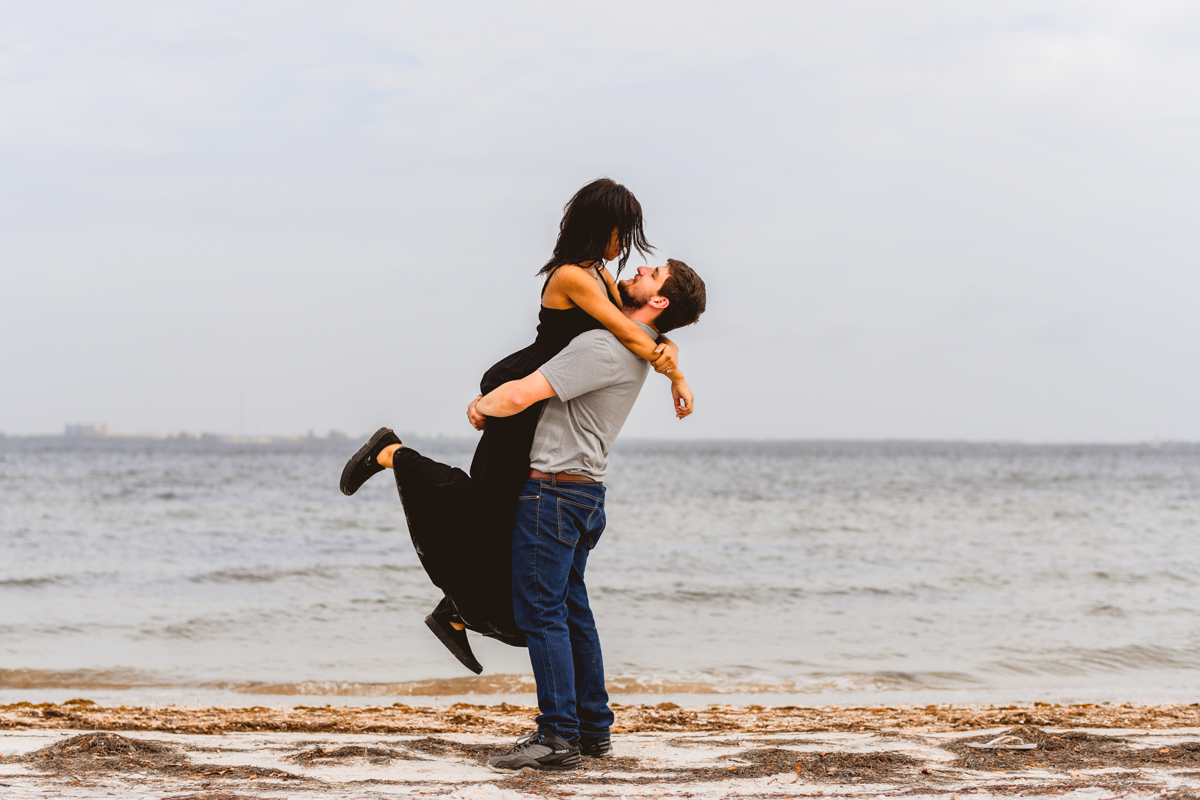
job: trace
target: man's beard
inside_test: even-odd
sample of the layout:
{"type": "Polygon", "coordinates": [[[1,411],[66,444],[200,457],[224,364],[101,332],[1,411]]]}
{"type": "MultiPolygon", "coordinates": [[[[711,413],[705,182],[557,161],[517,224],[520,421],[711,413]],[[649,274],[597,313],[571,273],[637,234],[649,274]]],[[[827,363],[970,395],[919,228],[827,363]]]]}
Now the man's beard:
{"type": "Polygon", "coordinates": [[[619,282],[617,285],[619,295],[622,301],[624,310],[632,311],[636,311],[642,308],[648,303],[648,299],[644,299],[634,298],[630,293],[627,286],[624,282],[619,282]]]}

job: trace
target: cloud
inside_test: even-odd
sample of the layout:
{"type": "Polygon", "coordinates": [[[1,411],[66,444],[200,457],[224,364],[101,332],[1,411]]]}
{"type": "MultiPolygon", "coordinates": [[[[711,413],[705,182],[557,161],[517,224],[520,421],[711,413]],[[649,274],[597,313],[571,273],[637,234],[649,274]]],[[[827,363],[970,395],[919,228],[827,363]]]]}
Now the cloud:
{"type": "MultiPolygon", "coordinates": [[[[680,333],[684,363],[704,412],[673,426],[665,403],[644,402],[629,423],[631,435],[1126,439],[1147,436],[1137,400],[1082,413],[1110,389],[1105,374],[1060,363],[1042,344],[1087,319],[1089,335],[1074,340],[1080,363],[1105,363],[1108,374],[1146,381],[1186,373],[1187,341],[1200,341],[1189,302],[1200,287],[1194,268],[1200,61],[1191,45],[1200,17],[1190,4],[886,3],[611,3],[601,11],[560,4],[280,3],[37,3],[7,3],[0,29],[0,162],[8,186],[0,201],[0,248],[5,254],[0,326],[6,370],[0,429],[13,433],[57,430],[66,420],[105,421],[120,429],[234,429],[242,386],[261,432],[371,429],[387,420],[410,430],[464,433],[461,411],[484,367],[532,338],[539,282],[531,276],[550,251],[562,203],[584,182],[603,173],[627,182],[647,207],[650,240],[704,273],[713,297],[703,324],[680,333]],[[1039,413],[1008,413],[1046,375],[1060,375],[1039,413]],[[390,388],[373,395],[344,388],[380,374],[390,388]],[[802,414],[774,415],[777,397],[799,398],[802,414]]],[[[1200,380],[1173,378],[1172,393],[1200,402],[1200,380]]]]}

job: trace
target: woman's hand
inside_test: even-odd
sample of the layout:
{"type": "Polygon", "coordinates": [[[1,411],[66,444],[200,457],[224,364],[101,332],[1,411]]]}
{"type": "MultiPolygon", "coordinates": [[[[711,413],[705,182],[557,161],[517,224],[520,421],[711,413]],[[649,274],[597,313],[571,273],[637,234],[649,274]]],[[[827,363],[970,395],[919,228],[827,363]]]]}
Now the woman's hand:
{"type": "Polygon", "coordinates": [[[486,421],[486,416],[482,415],[477,409],[477,404],[483,395],[479,395],[468,405],[467,414],[469,422],[478,432],[484,429],[486,421]]]}
{"type": "Polygon", "coordinates": [[[678,382],[672,382],[672,393],[675,411],[677,418],[681,420],[692,413],[694,408],[694,398],[685,380],[678,382]]]}
{"type": "Polygon", "coordinates": [[[663,339],[653,351],[660,355],[651,363],[656,372],[668,375],[674,371],[678,366],[677,358],[679,350],[677,345],[670,341],[663,339]]]}

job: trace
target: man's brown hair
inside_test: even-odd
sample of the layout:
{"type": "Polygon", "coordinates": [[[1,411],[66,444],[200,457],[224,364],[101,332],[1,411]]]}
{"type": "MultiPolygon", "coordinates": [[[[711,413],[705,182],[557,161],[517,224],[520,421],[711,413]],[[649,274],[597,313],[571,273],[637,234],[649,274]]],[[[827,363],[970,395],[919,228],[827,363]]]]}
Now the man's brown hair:
{"type": "Polygon", "coordinates": [[[669,304],[653,322],[660,334],[695,323],[706,308],[706,293],[704,281],[684,262],[668,258],[667,264],[670,269],[668,277],[657,294],[669,299],[669,304]]]}

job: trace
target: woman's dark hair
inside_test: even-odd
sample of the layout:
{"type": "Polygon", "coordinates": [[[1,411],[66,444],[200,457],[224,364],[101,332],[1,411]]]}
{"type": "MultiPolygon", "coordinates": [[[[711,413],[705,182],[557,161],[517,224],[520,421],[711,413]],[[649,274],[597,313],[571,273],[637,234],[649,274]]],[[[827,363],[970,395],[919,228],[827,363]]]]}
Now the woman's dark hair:
{"type": "Polygon", "coordinates": [[[618,276],[628,260],[632,248],[645,256],[654,249],[645,239],[641,205],[633,194],[626,187],[607,178],[600,178],[582,187],[565,206],[558,238],[551,258],[539,271],[539,275],[549,274],[562,265],[602,260],[614,229],[618,230],[621,252],[617,269],[618,276]]]}

